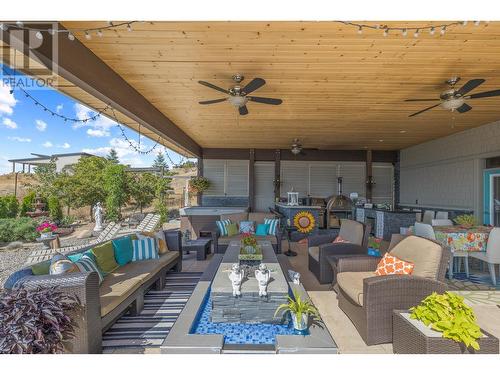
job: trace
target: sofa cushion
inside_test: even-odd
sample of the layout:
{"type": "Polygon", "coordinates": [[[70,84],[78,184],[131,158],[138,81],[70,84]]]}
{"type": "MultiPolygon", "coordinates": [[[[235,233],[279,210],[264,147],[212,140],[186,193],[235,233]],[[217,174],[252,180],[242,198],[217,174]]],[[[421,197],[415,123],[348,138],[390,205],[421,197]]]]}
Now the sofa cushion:
{"type": "Polygon", "coordinates": [[[312,246],[314,247],[309,247],[308,250],[309,255],[318,262],[319,262],[319,247],[317,246],[312,246]]]}
{"type": "Polygon", "coordinates": [[[248,220],[256,222],[257,224],[264,223],[265,221],[265,219],[271,219],[275,218],[275,215],[271,213],[261,212],[250,212],[248,215],[248,220]]]}
{"type": "Polygon", "coordinates": [[[442,253],[442,248],[439,244],[427,239],[415,236],[409,236],[404,239],[395,246],[390,252],[391,255],[403,260],[414,264],[412,275],[426,278],[437,279],[442,253]]]}
{"type": "Polygon", "coordinates": [[[248,219],[248,213],[246,212],[241,212],[243,213],[222,214],[221,213],[220,218],[223,222],[223,220],[229,220],[234,223],[238,223],[241,221],[249,220],[248,219]]]}
{"type": "Polygon", "coordinates": [[[92,248],[92,252],[96,260],[98,267],[106,274],[112,272],[119,267],[114,257],[114,253],[113,246],[111,241],[108,241],[102,244],[97,245],[92,248]]]}
{"type": "Polygon", "coordinates": [[[373,272],[342,272],[337,275],[337,283],[339,288],[356,303],[360,306],[363,306],[363,280],[372,277],[376,277],[373,272]]]}
{"type": "Polygon", "coordinates": [[[364,232],[363,228],[363,224],[352,220],[342,219],[341,224],[339,235],[342,239],[356,245],[362,245],[364,232]]]}

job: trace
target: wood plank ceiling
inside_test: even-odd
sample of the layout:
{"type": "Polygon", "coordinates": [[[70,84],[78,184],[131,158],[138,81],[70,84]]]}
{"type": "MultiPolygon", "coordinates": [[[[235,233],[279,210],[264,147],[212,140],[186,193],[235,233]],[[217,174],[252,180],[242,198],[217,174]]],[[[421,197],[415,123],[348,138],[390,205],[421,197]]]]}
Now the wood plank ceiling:
{"type": "MultiPolygon", "coordinates": [[[[444,36],[420,32],[419,38],[390,34],[385,38],[381,30],[366,30],[359,36],[356,28],[329,22],[150,22],[133,24],[133,33],[124,28],[105,31],[102,37],[95,35],[88,41],[80,31],[76,37],[199,144],[205,148],[288,148],[293,138],[299,138],[306,148],[396,150],[492,122],[500,119],[500,97],[471,100],[472,110],[464,114],[454,114],[438,108],[412,118],[408,115],[433,103],[404,103],[407,98],[436,98],[447,88],[443,81],[455,75],[462,77],[462,84],[471,78],[483,78],[487,80],[476,92],[500,88],[500,21],[487,24],[451,27],[444,36]],[[282,106],[272,106],[255,103],[248,103],[250,114],[241,118],[228,102],[203,106],[197,101],[224,97],[220,93],[198,84],[197,80],[205,80],[225,88],[232,86],[231,76],[237,72],[245,75],[247,82],[254,77],[263,77],[268,83],[253,95],[282,98],[282,106]]],[[[106,26],[105,22],[61,22],[67,29],[85,29],[106,26]]],[[[390,26],[430,24],[428,22],[381,22],[390,26]]]]}

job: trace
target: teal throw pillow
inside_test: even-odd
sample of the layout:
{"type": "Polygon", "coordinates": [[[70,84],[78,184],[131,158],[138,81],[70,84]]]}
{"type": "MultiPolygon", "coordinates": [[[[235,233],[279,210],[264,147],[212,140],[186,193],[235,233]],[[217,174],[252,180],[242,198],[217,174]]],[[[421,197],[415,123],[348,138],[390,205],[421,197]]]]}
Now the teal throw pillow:
{"type": "Polygon", "coordinates": [[[270,224],[259,224],[257,225],[256,234],[258,236],[265,236],[268,234],[269,230],[270,224]]]}
{"type": "Polygon", "coordinates": [[[132,261],[134,251],[132,241],[129,235],[125,237],[113,240],[112,241],[113,248],[114,252],[114,256],[117,263],[122,266],[132,261]]]}

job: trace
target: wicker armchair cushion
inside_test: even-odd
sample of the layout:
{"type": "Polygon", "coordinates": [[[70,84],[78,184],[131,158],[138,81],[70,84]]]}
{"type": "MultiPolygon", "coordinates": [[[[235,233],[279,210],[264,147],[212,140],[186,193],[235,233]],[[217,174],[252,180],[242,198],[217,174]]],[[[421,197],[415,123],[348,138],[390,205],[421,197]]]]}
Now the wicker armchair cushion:
{"type": "Polygon", "coordinates": [[[351,220],[345,219],[341,221],[341,225],[339,235],[342,239],[349,242],[353,244],[361,245],[363,242],[364,229],[362,224],[358,222],[351,220]]]}
{"type": "Polygon", "coordinates": [[[395,246],[390,252],[390,254],[408,262],[415,264],[411,275],[433,279],[437,279],[442,253],[442,248],[439,244],[427,239],[415,236],[409,236],[404,239],[395,246]]]}
{"type": "Polygon", "coordinates": [[[317,246],[312,246],[314,247],[309,247],[308,250],[309,255],[314,259],[319,262],[319,247],[317,246]]]}
{"type": "Polygon", "coordinates": [[[249,220],[248,219],[248,214],[247,212],[243,212],[243,213],[223,214],[220,215],[220,219],[223,220],[221,221],[229,219],[230,221],[234,223],[238,223],[241,221],[249,220]]]}
{"type": "Polygon", "coordinates": [[[371,272],[342,272],[337,275],[337,283],[339,287],[344,292],[351,298],[353,302],[357,303],[359,306],[363,306],[363,280],[371,277],[375,277],[374,273],[370,271],[371,272]]]}
{"type": "Polygon", "coordinates": [[[272,219],[275,217],[274,214],[270,213],[260,212],[252,212],[248,214],[248,220],[256,222],[257,224],[262,223],[264,223],[265,219],[272,219]]]}

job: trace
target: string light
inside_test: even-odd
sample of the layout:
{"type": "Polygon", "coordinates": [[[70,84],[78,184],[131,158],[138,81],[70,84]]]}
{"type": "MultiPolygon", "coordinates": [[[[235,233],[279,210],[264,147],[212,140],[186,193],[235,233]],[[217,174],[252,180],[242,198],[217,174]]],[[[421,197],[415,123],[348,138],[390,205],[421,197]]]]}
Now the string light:
{"type": "Polygon", "coordinates": [[[68,37],[69,40],[74,41],[75,38],[73,34],[72,33],[68,33],[67,37],[68,37]]]}
{"type": "Polygon", "coordinates": [[[38,30],[35,34],[35,37],[40,40],[43,40],[43,36],[41,32],[39,31],[38,30]]]}
{"type": "Polygon", "coordinates": [[[90,32],[89,34],[86,30],[85,34],[85,38],[88,40],[92,39],[91,38],[90,32]]]}
{"type": "Polygon", "coordinates": [[[22,27],[24,26],[22,21],[16,21],[16,25],[20,28],[24,28],[22,27]]]}
{"type": "Polygon", "coordinates": [[[462,25],[465,26],[467,25],[468,21],[462,21],[462,25]]]}
{"type": "Polygon", "coordinates": [[[130,24],[127,24],[127,31],[130,32],[132,31],[132,28],[130,24]]]}
{"type": "Polygon", "coordinates": [[[441,29],[440,33],[443,37],[445,35],[446,31],[446,26],[442,26],[441,29]]]}
{"type": "Polygon", "coordinates": [[[47,30],[49,34],[53,36],[54,34],[55,36],[55,30],[51,28],[50,28],[47,30]]]}
{"type": "Polygon", "coordinates": [[[384,37],[387,37],[388,35],[388,31],[389,33],[388,28],[385,28],[383,34],[384,37]]]}
{"type": "Polygon", "coordinates": [[[405,37],[407,36],[407,29],[404,29],[402,33],[402,36],[405,37]]]}
{"type": "Polygon", "coordinates": [[[161,137],[159,136],[157,140],[153,146],[148,150],[145,151],[141,149],[140,143],[140,139],[141,135],[139,132],[139,140],[138,142],[139,146],[136,146],[133,141],[132,142],[126,134],[123,127],[120,123],[116,116],[116,114],[113,108],[109,107],[112,113],[112,115],[111,115],[115,121],[116,125],[120,130],[121,134],[123,138],[129,145],[134,151],[140,154],[145,155],[149,154],[155,150],[155,149],[159,144],[161,137]]]}
{"type": "Polygon", "coordinates": [[[435,29],[436,28],[432,27],[429,32],[430,35],[434,35],[435,33],[435,29]]]}
{"type": "Polygon", "coordinates": [[[98,30],[97,33],[98,37],[102,37],[103,36],[103,32],[100,30],[98,30]]]}
{"type": "Polygon", "coordinates": [[[358,30],[358,34],[362,34],[363,30],[362,31],[362,26],[359,26],[358,30]]]}
{"type": "Polygon", "coordinates": [[[414,34],[414,37],[417,38],[419,37],[419,29],[417,29],[414,34]]]}
{"type": "Polygon", "coordinates": [[[0,28],[2,31],[6,31],[8,28],[8,26],[3,23],[1,23],[0,26],[0,28]]]}
{"type": "Polygon", "coordinates": [[[477,26],[481,25],[480,24],[480,21],[474,21],[474,25],[477,26]]]}

